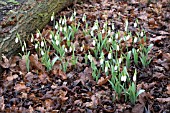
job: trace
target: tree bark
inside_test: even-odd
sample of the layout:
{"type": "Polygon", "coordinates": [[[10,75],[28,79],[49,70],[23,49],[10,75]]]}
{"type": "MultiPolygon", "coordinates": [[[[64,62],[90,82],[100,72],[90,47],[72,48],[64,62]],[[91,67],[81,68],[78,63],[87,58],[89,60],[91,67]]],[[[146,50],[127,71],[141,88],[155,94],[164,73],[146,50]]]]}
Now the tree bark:
{"type": "Polygon", "coordinates": [[[4,55],[9,56],[15,54],[19,47],[20,47],[19,42],[17,45],[15,42],[16,35],[18,32],[22,40],[26,38],[31,34],[29,33],[34,33],[37,29],[41,30],[50,20],[50,18],[53,12],[56,13],[62,10],[62,8],[64,8],[74,3],[74,0],[26,0],[20,9],[7,16],[6,15],[6,20],[1,22],[0,25],[0,57],[1,57],[3,53],[4,55]]]}

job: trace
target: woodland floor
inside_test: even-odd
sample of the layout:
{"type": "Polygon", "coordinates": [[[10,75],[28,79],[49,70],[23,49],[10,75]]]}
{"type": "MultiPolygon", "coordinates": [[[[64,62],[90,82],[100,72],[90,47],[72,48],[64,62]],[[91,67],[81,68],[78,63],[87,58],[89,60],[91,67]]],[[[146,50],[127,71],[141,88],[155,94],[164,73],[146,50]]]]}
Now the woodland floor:
{"type": "MultiPolygon", "coordinates": [[[[152,2],[148,4],[144,2],[112,2],[109,0],[100,0],[104,2],[100,2],[87,1],[81,4],[77,4],[74,6],[68,7],[56,15],[56,21],[61,16],[65,15],[67,18],[71,15],[75,9],[77,13],[77,18],[81,18],[84,13],[87,15],[87,20],[94,22],[97,18],[101,24],[106,19],[115,23],[115,29],[123,29],[125,19],[129,19],[129,28],[131,32],[136,32],[133,26],[135,20],[138,18],[139,24],[146,32],[148,40],[148,44],[153,43],[154,45],[149,55],[149,56],[154,58],[151,63],[147,68],[137,67],[137,89],[145,89],[145,92],[140,95],[135,105],[133,105],[129,102],[125,102],[123,97],[118,101],[113,101],[113,97],[115,93],[108,82],[101,84],[100,85],[93,80],[91,76],[91,69],[80,60],[75,68],[70,67],[66,74],[66,78],[63,77],[62,73],[54,72],[54,70],[49,72],[37,74],[36,68],[39,69],[35,65],[30,72],[26,73],[23,68],[22,61],[19,56],[12,56],[7,60],[4,56],[0,64],[5,69],[0,77],[0,112],[9,113],[14,112],[27,113],[31,112],[36,113],[52,112],[53,113],[65,113],[63,112],[72,113],[112,113],[170,113],[170,3],[166,2],[169,0],[158,0],[159,2],[152,2]]],[[[44,31],[52,27],[52,21],[44,29],[44,31]]],[[[81,40],[86,40],[86,38],[82,38],[81,40]]],[[[34,53],[31,47],[29,48],[34,53]]]]}

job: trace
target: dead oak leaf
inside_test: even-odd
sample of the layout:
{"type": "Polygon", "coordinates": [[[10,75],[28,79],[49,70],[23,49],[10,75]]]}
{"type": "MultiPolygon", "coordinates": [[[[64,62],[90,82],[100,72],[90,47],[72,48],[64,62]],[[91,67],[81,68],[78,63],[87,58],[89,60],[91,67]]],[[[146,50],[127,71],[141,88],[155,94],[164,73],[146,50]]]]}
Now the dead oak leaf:
{"type": "Polygon", "coordinates": [[[107,76],[106,78],[102,77],[98,80],[97,84],[100,86],[101,86],[107,83],[107,82],[111,77],[111,75],[107,76]]]}
{"type": "Polygon", "coordinates": [[[20,83],[15,85],[14,88],[16,91],[27,90],[28,89],[29,90],[26,86],[24,82],[20,82],[20,83]]]}

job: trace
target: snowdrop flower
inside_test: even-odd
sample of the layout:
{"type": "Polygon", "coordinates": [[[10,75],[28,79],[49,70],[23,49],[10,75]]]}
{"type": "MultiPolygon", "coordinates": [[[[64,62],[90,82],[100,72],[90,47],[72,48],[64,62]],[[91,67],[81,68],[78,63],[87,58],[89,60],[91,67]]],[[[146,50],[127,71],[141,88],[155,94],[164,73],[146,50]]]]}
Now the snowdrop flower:
{"type": "Polygon", "coordinates": [[[24,46],[22,46],[22,50],[24,53],[24,46]]]}
{"type": "Polygon", "coordinates": [[[72,52],[72,47],[70,45],[69,52],[72,52]]]}
{"type": "Polygon", "coordinates": [[[126,20],[125,23],[125,30],[127,33],[128,25],[128,20],[126,20]]]}
{"type": "Polygon", "coordinates": [[[109,27],[108,31],[108,35],[110,35],[111,31],[109,27]]]}
{"type": "Polygon", "coordinates": [[[52,34],[51,33],[49,37],[50,37],[51,40],[52,38],[52,34]]]}
{"type": "Polygon", "coordinates": [[[70,19],[71,23],[73,20],[73,16],[71,16],[70,19]]]}
{"type": "Polygon", "coordinates": [[[80,49],[80,51],[83,51],[84,47],[84,44],[83,44],[80,49]]]}
{"type": "Polygon", "coordinates": [[[58,22],[56,22],[55,29],[58,29],[58,22]]]}
{"type": "Polygon", "coordinates": [[[119,51],[119,45],[117,45],[116,48],[117,51],[119,51]]]}
{"type": "Polygon", "coordinates": [[[104,62],[104,58],[101,58],[100,61],[101,66],[104,62]]]}
{"type": "Polygon", "coordinates": [[[141,37],[145,36],[144,35],[143,30],[140,34],[141,37]]]}
{"type": "Polygon", "coordinates": [[[127,79],[126,75],[122,75],[121,77],[121,81],[126,82],[126,77],[127,79]]]}
{"type": "Polygon", "coordinates": [[[75,18],[76,15],[76,11],[74,9],[74,13],[73,14],[75,18]]]}
{"type": "Polygon", "coordinates": [[[64,48],[65,52],[67,53],[68,52],[67,48],[64,48]]]}
{"type": "Polygon", "coordinates": [[[137,37],[134,37],[134,41],[132,42],[136,43],[137,41],[137,37]]]}
{"type": "Polygon", "coordinates": [[[135,68],[134,76],[133,77],[133,81],[136,82],[136,78],[137,72],[135,68]]]}
{"type": "Polygon", "coordinates": [[[87,15],[83,14],[82,21],[85,22],[86,20],[86,16],[87,15]]]}
{"type": "Polygon", "coordinates": [[[41,51],[41,55],[44,55],[44,51],[42,49],[41,51]]]}
{"type": "Polygon", "coordinates": [[[90,61],[91,63],[92,61],[92,55],[90,54],[89,53],[88,58],[90,61]]]}
{"type": "Polygon", "coordinates": [[[92,43],[92,44],[94,47],[96,43],[95,38],[92,43]]]}
{"type": "Polygon", "coordinates": [[[63,18],[62,23],[63,26],[65,24],[65,20],[63,18]]]}
{"type": "Polygon", "coordinates": [[[35,47],[36,50],[38,48],[38,44],[36,42],[35,47]]]}
{"type": "Polygon", "coordinates": [[[105,32],[104,28],[103,30],[102,28],[102,34],[106,33],[105,32]]]}
{"type": "Polygon", "coordinates": [[[51,21],[55,20],[54,19],[54,15],[51,16],[51,21]]]}
{"type": "Polygon", "coordinates": [[[60,26],[60,32],[62,32],[62,26],[60,26]]]}
{"type": "Polygon", "coordinates": [[[103,28],[106,28],[107,27],[107,23],[106,21],[103,25],[103,28]]]}
{"type": "Polygon", "coordinates": [[[137,23],[135,21],[134,25],[135,29],[137,27],[137,23]]]}
{"type": "Polygon", "coordinates": [[[112,53],[110,51],[108,54],[108,59],[111,59],[112,57],[112,53]]]}
{"type": "Polygon", "coordinates": [[[58,44],[60,43],[58,39],[56,41],[56,45],[60,45],[58,44]]]}
{"type": "Polygon", "coordinates": [[[114,30],[115,29],[114,24],[113,22],[112,24],[112,30],[114,30]]]}
{"type": "Polygon", "coordinates": [[[45,42],[41,41],[41,47],[44,47],[44,43],[45,42]]]}
{"type": "Polygon", "coordinates": [[[116,33],[115,38],[116,39],[118,39],[118,33],[116,33]]]}
{"type": "Polygon", "coordinates": [[[122,58],[119,58],[118,61],[120,65],[122,61],[122,58]]]}
{"type": "Polygon", "coordinates": [[[97,28],[98,30],[98,26],[96,25],[95,25],[92,27],[92,31],[96,30],[97,28]]]}
{"type": "Polygon", "coordinates": [[[93,38],[94,34],[94,33],[92,29],[90,33],[93,38]]]}
{"type": "Polygon", "coordinates": [[[15,43],[18,43],[19,40],[17,36],[15,39],[15,43]]]}
{"type": "Polygon", "coordinates": [[[65,25],[64,29],[65,33],[67,31],[67,27],[65,25]]]}
{"type": "Polygon", "coordinates": [[[108,66],[105,66],[105,73],[108,72],[108,66]]]}
{"type": "Polygon", "coordinates": [[[33,42],[34,39],[33,34],[30,41],[33,42]]]}
{"type": "Polygon", "coordinates": [[[40,37],[40,33],[36,33],[36,36],[37,38],[40,37]]]}
{"type": "Polygon", "coordinates": [[[62,20],[62,18],[59,19],[59,24],[61,24],[62,20]]]}
{"type": "Polygon", "coordinates": [[[112,39],[111,36],[108,40],[108,42],[112,43],[112,39]]]}
{"type": "Polygon", "coordinates": [[[129,35],[125,37],[125,41],[130,39],[130,35],[129,35]]]}
{"type": "Polygon", "coordinates": [[[115,72],[116,71],[118,70],[118,66],[116,65],[114,68],[115,72]]]}

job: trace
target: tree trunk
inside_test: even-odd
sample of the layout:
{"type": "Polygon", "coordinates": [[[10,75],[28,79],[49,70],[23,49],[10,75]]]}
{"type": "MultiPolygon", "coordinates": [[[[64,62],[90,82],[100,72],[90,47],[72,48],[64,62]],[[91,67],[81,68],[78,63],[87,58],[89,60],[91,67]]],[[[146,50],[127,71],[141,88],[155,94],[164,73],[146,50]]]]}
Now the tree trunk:
{"type": "Polygon", "coordinates": [[[26,38],[32,33],[36,31],[37,29],[41,30],[50,20],[50,18],[53,12],[56,13],[60,11],[61,11],[61,9],[68,6],[69,5],[73,4],[74,0],[25,0],[25,1],[21,7],[21,8],[11,14],[7,16],[6,17],[5,21],[2,21],[0,24],[0,60],[2,55],[3,54],[9,56],[15,54],[19,47],[20,47],[18,43],[17,45],[15,42],[16,35],[18,32],[22,40],[26,38]]]}

